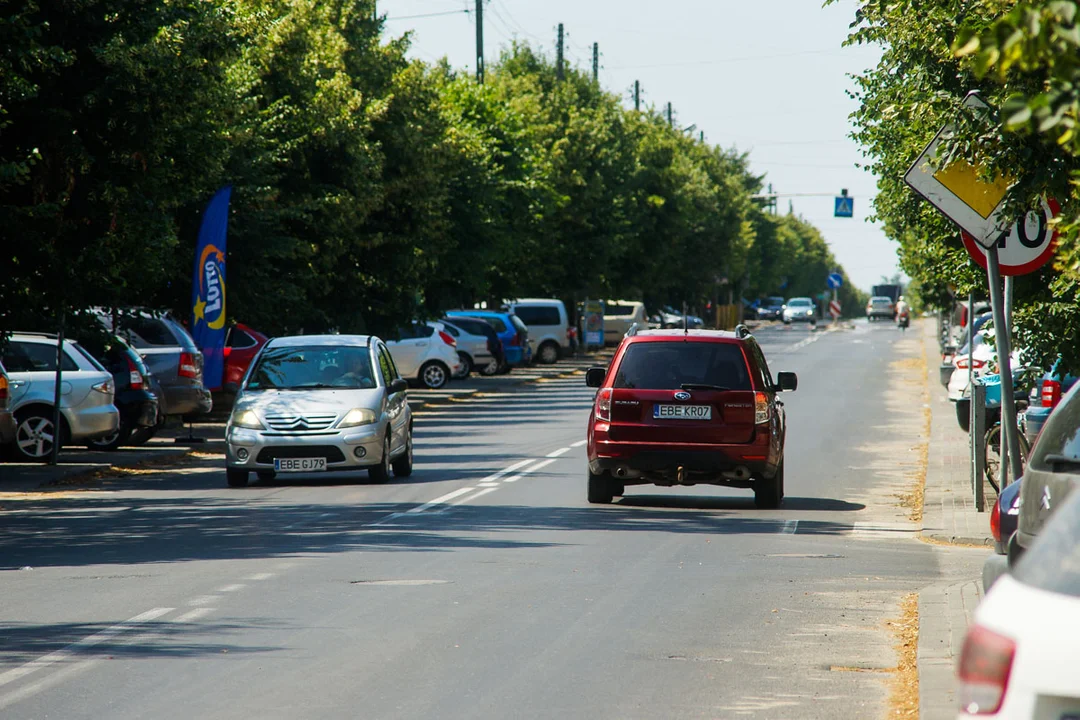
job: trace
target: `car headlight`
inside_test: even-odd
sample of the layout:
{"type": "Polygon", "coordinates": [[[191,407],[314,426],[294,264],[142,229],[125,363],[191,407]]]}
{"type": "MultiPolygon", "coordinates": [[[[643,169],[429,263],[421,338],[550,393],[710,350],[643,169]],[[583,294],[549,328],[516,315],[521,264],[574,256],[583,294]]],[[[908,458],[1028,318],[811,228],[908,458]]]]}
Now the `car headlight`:
{"type": "Polygon", "coordinates": [[[338,427],[342,428],[359,426],[373,423],[377,421],[377,417],[374,410],[357,408],[349,411],[339,423],[338,427]]]}
{"type": "Polygon", "coordinates": [[[253,410],[242,410],[234,414],[231,421],[233,426],[261,430],[265,428],[253,410]]]}

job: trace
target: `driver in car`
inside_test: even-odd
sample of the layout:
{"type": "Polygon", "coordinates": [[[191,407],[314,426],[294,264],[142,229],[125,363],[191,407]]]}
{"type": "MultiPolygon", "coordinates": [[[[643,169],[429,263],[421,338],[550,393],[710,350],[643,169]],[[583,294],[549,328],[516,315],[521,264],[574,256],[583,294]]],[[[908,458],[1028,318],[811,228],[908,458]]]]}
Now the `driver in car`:
{"type": "Polygon", "coordinates": [[[346,354],[344,361],[346,371],[331,384],[338,386],[370,389],[375,387],[371,372],[371,364],[363,352],[351,352],[346,354]]]}

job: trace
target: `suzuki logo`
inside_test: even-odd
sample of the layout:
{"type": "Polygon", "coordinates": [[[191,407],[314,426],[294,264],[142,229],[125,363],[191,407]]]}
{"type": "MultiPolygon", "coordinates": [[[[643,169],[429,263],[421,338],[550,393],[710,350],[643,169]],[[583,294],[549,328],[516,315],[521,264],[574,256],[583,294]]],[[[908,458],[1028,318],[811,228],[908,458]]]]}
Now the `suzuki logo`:
{"type": "Polygon", "coordinates": [[[1042,506],[1044,510],[1049,511],[1051,508],[1051,495],[1049,486],[1044,486],[1042,497],[1042,506]]]}
{"type": "Polygon", "coordinates": [[[685,401],[692,399],[690,393],[683,391],[679,391],[674,394],[674,400],[685,401]]]}

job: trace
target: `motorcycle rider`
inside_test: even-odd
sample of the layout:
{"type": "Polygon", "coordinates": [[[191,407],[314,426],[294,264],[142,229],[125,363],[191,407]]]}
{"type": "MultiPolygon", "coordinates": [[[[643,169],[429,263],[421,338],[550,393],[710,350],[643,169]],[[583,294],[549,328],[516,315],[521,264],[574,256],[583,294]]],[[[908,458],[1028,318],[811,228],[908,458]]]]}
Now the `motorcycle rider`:
{"type": "Polygon", "coordinates": [[[910,307],[902,294],[897,301],[896,307],[897,325],[903,330],[908,327],[910,320],[910,307]]]}

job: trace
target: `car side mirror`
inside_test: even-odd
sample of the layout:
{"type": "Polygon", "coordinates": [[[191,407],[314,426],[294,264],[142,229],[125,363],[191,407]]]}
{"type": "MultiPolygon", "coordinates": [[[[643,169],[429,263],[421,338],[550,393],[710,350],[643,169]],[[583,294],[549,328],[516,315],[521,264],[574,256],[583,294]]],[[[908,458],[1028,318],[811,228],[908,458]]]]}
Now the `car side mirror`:
{"type": "Polygon", "coordinates": [[[398,393],[406,391],[408,389],[408,385],[407,381],[401,378],[396,378],[390,383],[389,387],[390,393],[398,393]]]}
{"type": "Polygon", "coordinates": [[[607,368],[601,367],[592,367],[587,370],[586,375],[586,385],[589,387],[598,388],[602,386],[607,373],[607,368]]]}
{"type": "Polygon", "coordinates": [[[782,392],[797,390],[798,382],[797,375],[792,372],[779,372],[777,375],[777,387],[782,392]]]}
{"type": "Polygon", "coordinates": [[[239,393],[240,387],[238,383],[232,382],[227,382],[221,387],[226,393],[235,395],[239,393]]]}

